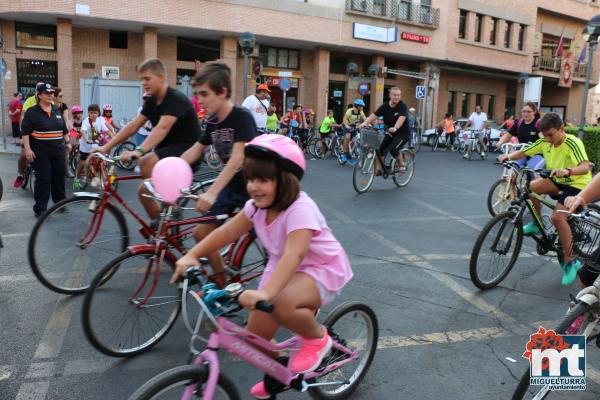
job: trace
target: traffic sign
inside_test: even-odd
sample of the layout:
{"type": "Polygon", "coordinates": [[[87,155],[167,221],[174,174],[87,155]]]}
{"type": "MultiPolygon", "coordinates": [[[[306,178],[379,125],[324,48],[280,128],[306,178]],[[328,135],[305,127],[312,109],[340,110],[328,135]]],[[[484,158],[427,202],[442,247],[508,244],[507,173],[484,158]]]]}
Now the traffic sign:
{"type": "Polygon", "coordinates": [[[425,86],[418,85],[417,87],[416,85],[416,98],[419,99],[424,99],[425,97],[425,86]]]}
{"type": "Polygon", "coordinates": [[[362,82],[364,83],[360,83],[357,88],[358,92],[361,96],[365,96],[369,94],[370,90],[369,84],[362,82]]]}
{"type": "Polygon", "coordinates": [[[279,87],[282,91],[286,92],[290,89],[291,85],[291,81],[289,79],[285,78],[282,78],[279,83],[279,87]]]}

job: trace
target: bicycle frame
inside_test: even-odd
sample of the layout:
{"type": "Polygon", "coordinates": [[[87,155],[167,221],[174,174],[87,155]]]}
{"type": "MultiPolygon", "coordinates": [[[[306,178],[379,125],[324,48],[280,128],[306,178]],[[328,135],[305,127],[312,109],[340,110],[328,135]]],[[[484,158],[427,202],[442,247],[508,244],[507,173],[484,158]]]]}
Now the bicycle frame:
{"type": "MultiPolygon", "coordinates": [[[[332,348],[350,355],[346,359],[327,365],[324,369],[301,375],[296,374],[272,358],[265,354],[265,352],[279,352],[300,349],[300,338],[295,336],[280,343],[272,343],[242,328],[224,317],[218,317],[216,320],[219,326],[218,331],[211,334],[208,341],[207,349],[196,356],[194,365],[202,365],[206,364],[210,366],[206,385],[203,395],[204,400],[212,400],[220,372],[220,365],[217,351],[221,348],[250,364],[287,386],[303,392],[311,385],[304,382],[306,381],[327,374],[345,364],[358,359],[358,354],[333,340],[332,348]]],[[[192,384],[185,389],[182,399],[186,400],[191,399],[196,389],[192,384]]],[[[344,382],[333,382],[332,384],[340,384],[344,382]]]]}

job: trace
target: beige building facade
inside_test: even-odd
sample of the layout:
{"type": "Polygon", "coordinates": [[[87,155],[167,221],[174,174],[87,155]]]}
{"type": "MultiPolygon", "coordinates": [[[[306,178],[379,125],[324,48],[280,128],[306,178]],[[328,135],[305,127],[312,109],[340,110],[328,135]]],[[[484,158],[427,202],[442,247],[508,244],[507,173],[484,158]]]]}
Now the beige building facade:
{"type": "MultiPolygon", "coordinates": [[[[10,72],[5,83],[6,93],[18,92],[31,93],[37,81],[47,81],[62,87],[65,100],[70,104],[89,104],[89,84],[94,74],[100,77],[102,102],[114,103],[116,117],[130,118],[141,102],[135,67],[146,58],[158,56],[167,64],[169,84],[185,87],[183,76],[191,76],[202,63],[214,59],[222,59],[231,67],[235,78],[233,98],[238,105],[243,99],[243,80],[248,78],[250,93],[257,82],[268,83],[273,90],[272,98],[279,114],[296,102],[316,111],[319,121],[330,107],[339,119],[348,104],[358,97],[363,98],[371,111],[383,102],[390,86],[402,88],[404,102],[418,109],[426,126],[435,124],[449,111],[457,118],[468,116],[478,103],[493,120],[500,121],[520,108],[523,95],[523,79],[527,76],[542,76],[543,82],[540,105],[544,111],[557,111],[570,121],[578,122],[582,101],[585,72],[590,59],[580,57],[587,47],[581,36],[585,23],[600,10],[597,0],[531,0],[525,6],[518,0],[307,0],[215,0],[131,1],[125,5],[117,0],[41,2],[24,0],[0,3],[0,52],[10,72]],[[239,34],[249,30],[257,37],[257,44],[249,59],[249,76],[243,77],[244,60],[237,42],[239,34]],[[575,59],[572,84],[568,89],[557,86],[562,58],[570,51],[575,59]],[[416,100],[417,86],[424,86],[425,100],[416,100]],[[555,56],[559,41],[563,46],[562,56],[555,56]],[[289,83],[290,88],[285,94],[278,86],[289,83]]],[[[595,61],[592,76],[597,78],[599,71],[595,61]]]]}

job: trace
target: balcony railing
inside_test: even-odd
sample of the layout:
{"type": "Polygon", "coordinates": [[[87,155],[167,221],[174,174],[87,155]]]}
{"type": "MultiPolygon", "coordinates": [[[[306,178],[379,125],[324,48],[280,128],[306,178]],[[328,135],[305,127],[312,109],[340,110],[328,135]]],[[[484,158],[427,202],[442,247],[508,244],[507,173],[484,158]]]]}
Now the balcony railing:
{"type": "MultiPolygon", "coordinates": [[[[534,55],[533,64],[533,69],[535,70],[551,72],[560,73],[561,65],[563,60],[562,57],[543,56],[539,55],[534,55]]],[[[587,63],[580,63],[574,62],[574,76],[580,78],[585,78],[586,75],[587,63]]]]}
{"type": "Polygon", "coordinates": [[[414,4],[407,0],[346,0],[346,10],[352,12],[363,13],[368,16],[391,18],[405,22],[428,26],[435,28],[439,27],[440,14],[440,10],[426,5],[414,4]]]}

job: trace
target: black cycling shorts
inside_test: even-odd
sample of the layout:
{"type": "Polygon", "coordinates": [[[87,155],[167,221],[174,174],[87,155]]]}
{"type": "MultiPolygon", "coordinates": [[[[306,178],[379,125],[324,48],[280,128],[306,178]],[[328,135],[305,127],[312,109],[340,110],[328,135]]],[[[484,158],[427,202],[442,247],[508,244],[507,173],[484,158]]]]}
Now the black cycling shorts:
{"type": "Polygon", "coordinates": [[[91,153],[88,153],[80,151],[79,154],[80,161],[86,161],[90,154],[91,153]]]}
{"type": "Polygon", "coordinates": [[[386,133],[380,147],[380,153],[383,155],[386,149],[388,149],[391,155],[395,158],[399,155],[401,149],[408,143],[410,138],[410,134],[397,134],[392,136],[386,133]]]}
{"type": "Polygon", "coordinates": [[[163,146],[158,147],[153,150],[160,160],[161,159],[169,157],[179,157],[194,144],[193,142],[191,143],[180,143],[170,144],[163,146]]]}
{"type": "MultiPolygon", "coordinates": [[[[248,193],[241,193],[237,191],[232,187],[228,185],[220,192],[215,201],[215,202],[209,211],[203,215],[203,217],[210,216],[214,216],[233,213],[236,209],[242,209],[249,198],[248,193]]],[[[206,224],[210,224],[219,225],[223,224],[225,220],[203,222],[206,224]]]]}
{"type": "MultiPolygon", "coordinates": [[[[587,265],[583,265],[585,266],[578,271],[578,276],[582,283],[586,286],[592,286],[594,282],[598,277],[600,273],[598,270],[592,268],[587,265]]],[[[598,259],[598,256],[595,257],[592,255],[591,259],[598,259]]],[[[596,249],[596,254],[598,251],[596,249]]]]}
{"type": "Polygon", "coordinates": [[[567,197],[576,196],[582,190],[566,185],[557,183],[552,180],[552,182],[558,189],[560,194],[551,196],[550,197],[559,202],[557,203],[564,205],[564,202],[567,197]]]}

